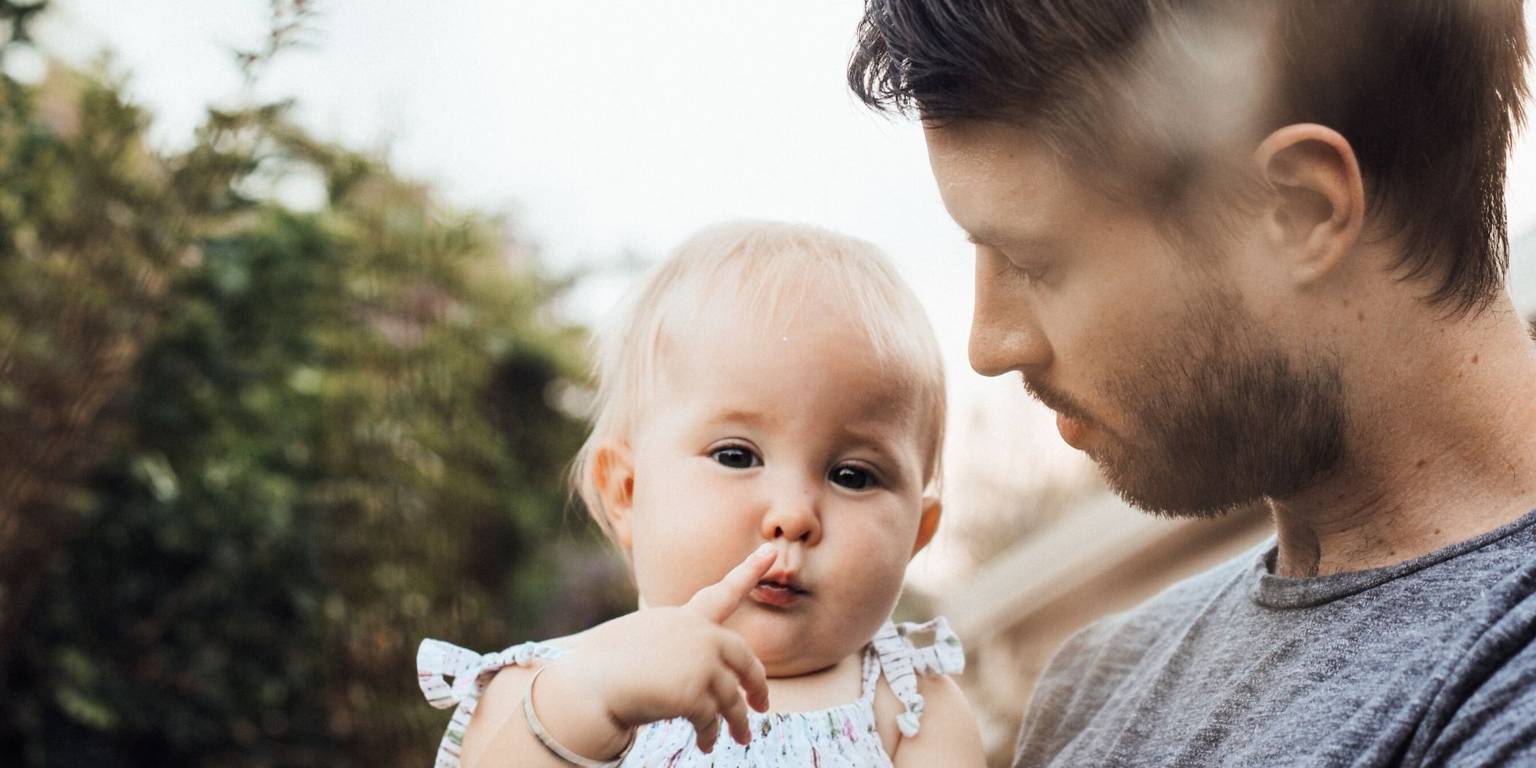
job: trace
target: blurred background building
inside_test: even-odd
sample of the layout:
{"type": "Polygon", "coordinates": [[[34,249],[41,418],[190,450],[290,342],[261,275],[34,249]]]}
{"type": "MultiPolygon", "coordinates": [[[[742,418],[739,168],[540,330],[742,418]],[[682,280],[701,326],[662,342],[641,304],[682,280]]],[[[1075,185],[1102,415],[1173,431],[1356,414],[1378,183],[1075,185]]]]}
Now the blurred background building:
{"type": "MultiPolygon", "coordinates": [[[[842,75],[861,1],[572,3],[561,0],[443,0],[434,4],[283,0],[0,0],[0,340],[0,765],[423,765],[445,720],[422,703],[411,672],[414,643],[427,633],[483,650],[586,626],[634,605],[623,567],[567,507],[562,473],[582,433],[587,331],[638,273],[696,228],[729,217],[785,218],[833,227],[881,244],[928,307],[945,354],[952,392],[944,529],[913,565],[903,611],[947,613],[970,650],[966,682],[994,756],[1005,756],[1034,680],[1061,640],[1098,616],[1133,605],[1179,578],[1250,549],[1269,534],[1262,509],[1207,522],[1157,520],[1125,508],[1055,433],[1052,417],[1010,379],[982,380],[966,365],[971,256],[934,192],[918,126],[870,115],[847,95],[842,75]]],[[[1524,314],[1536,310],[1536,145],[1523,139],[1510,169],[1511,287],[1524,314]]]]}

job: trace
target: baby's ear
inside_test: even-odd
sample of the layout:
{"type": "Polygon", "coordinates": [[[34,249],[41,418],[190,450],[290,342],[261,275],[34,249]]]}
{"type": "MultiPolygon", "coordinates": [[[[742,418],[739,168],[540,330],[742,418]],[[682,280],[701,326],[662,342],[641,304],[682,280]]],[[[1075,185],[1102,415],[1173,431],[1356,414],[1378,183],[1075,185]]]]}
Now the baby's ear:
{"type": "Polygon", "coordinates": [[[594,452],[591,472],[593,483],[601,500],[602,512],[619,546],[627,552],[631,549],[632,533],[630,519],[633,503],[634,465],[631,452],[627,444],[605,441],[594,452]]]}
{"type": "Polygon", "coordinates": [[[922,500],[922,513],[912,554],[914,556],[930,542],[937,530],[942,514],[942,503],[937,496],[925,495],[922,500]]]}

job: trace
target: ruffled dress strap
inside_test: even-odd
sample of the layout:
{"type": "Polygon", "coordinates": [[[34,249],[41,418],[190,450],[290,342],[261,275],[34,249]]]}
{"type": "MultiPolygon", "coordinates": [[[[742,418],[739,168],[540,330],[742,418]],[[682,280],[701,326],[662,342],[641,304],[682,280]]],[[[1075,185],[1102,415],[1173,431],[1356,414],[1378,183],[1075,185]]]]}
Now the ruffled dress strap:
{"type": "Polygon", "coordinates": [[[897,725],[904,737],[913,737],[918,733],[924,702],[918,690],[917,675],[954,675],[962,672],[965,664],[964,652],[959,640],[942,616],[926,622],[894,624],[888,620],[873,639],[872,644],[882,672],[904,710],[897,718],[897,725]],[[934,641],[929,645],[919,647],[910,636],[931,633],[934,641]]]}
{"type": "Polygon", "coordinates": [[[532,661],[554,659],[563,654],[561,649],[544,643],[526,642],[494,653],[482,654],[431,638],[422,640],[417,653],[418,683],[425,697],[432,706],[441,709],[455,707],[455,711],[440,743],[434,768],[459,768],[463,737],[484,688],[494,673],[507,666],[528,666],[532,661]]]}

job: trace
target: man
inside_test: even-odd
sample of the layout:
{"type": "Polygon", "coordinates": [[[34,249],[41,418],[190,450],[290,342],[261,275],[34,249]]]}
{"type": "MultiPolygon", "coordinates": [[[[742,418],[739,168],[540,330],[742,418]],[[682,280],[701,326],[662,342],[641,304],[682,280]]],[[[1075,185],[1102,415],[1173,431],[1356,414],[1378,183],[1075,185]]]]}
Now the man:
{"type": "Polygon", "coordinates": [[[1260,551],[1178,585],[1137,609],[1092,626],[1067,642],[1040,681],[1017,746],[1016,765],[1536,765],[1536,354],[1506,292],[1505,160],[1526,91],[1527,42],[1518,0],[868,0],[848,76],[856,94],[875,107],[915,111],[922,117],[933,171],[948,211],[976,244],[976,304],[969,356],[981,374],[1021,373],[1026,390],[1056,411],[1062,437],[1091,456],[1120,495],[1153,514],[1207,518],[1262,499],[1271,506],[1277,538],[1260,551]]]}

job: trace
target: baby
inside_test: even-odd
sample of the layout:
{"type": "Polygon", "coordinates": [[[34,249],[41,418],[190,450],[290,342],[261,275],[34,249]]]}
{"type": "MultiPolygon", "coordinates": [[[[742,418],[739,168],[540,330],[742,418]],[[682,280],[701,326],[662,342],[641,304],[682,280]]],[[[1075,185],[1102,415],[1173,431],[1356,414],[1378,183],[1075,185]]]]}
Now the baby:
{"type": "Polygon", "coordinates": [[[908,561],[930,541],[941,517],[937,490],[945,408],[943,372],[936,342],[918,302],[873,245],[818,229],[783,224],[739,223],[710,228],[689,240],[647,279],[620,327],[601,340],[594,429],[576,459],[574,479],[582,501],[629,562],[640,598],[639,610],[574,635],[482,656],[435,640],[423,641],[417,660],[423,691],[436,706],[458,706],[438,753],[437,767],[470,766],[981,766],[979,731],[951,675],[963,668],[963,651],[943,620],[897,627],[890,622],[908,561]],[[730,738],[719,740],[722,719],[730,738]]]}

